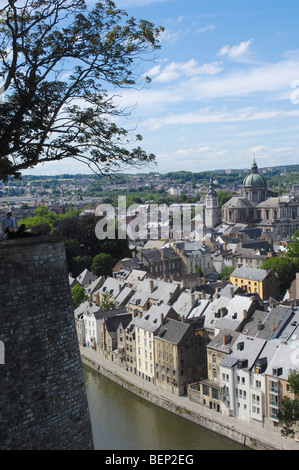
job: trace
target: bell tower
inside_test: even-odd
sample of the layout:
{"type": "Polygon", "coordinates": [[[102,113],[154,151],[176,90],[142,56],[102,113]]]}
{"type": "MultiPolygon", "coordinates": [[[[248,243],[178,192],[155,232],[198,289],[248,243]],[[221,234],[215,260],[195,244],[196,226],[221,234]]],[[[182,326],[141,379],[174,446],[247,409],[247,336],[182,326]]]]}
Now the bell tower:
{"type": "Polygon", "coordinates": [[[211,175],[210,179],[209,188],[205,198],[205,224],[206,228],[213,228],[216,226],[220,223],[219,204],[219,199],[215,190],[213,180],[211,175]]]}

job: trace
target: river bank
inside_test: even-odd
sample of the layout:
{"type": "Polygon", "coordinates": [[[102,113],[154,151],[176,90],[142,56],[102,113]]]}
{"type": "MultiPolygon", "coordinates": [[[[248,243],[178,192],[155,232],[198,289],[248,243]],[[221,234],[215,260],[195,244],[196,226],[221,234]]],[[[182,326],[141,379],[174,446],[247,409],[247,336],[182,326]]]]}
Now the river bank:
{"type": "Polygon", "coordinates": [[[103,356],[88,348],[80,347],[82,363],[97,372],[112,380],[131,392],[152,403],[177,415],[215,432],[243,445],[251,449],[258,450],[299,450],[299,444],[290,439],[286,439],[281,436],[280,431],[273,432],[252,424],[233,418],[224,416],[216,412],[191,401],[187,396],[177,397],[146,381],[132,374],[129,374],[123,369],[116,364],[106,360],[103,356]]]}

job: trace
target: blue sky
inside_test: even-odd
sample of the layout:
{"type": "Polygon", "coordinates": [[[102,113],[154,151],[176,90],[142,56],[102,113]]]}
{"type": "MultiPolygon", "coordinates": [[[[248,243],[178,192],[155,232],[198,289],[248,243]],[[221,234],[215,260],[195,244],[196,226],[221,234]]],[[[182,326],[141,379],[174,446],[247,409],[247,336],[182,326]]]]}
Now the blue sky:
{"type": "MultiPolygon", "coordinates": [[[[254,154],[259,167],[299,163],[299,41],[298,28],[299,2],[292,1],[220,0],[115,0],[116,5],[127,11],[129,15],[151,21],[158,26],[162,26],[166,29],[161,38],[161,49],[156,54],[155,60],[143,62],[143,72],[152,78],[150,86],[141,90],[126,90],[122,92],[121,104],[135,105],[128,126],[138,124],[138,131],[143,137],[142,147],[157,156],[157,166],[143,170],[164,172],[186,170],[195,172],[231,168],[250,168],[254,154]]],[[[77,168],[71,160],[59,166],[55,164],[39,168],[35,173],[61,173],[88,172],[83,168],[77,168]]]]}

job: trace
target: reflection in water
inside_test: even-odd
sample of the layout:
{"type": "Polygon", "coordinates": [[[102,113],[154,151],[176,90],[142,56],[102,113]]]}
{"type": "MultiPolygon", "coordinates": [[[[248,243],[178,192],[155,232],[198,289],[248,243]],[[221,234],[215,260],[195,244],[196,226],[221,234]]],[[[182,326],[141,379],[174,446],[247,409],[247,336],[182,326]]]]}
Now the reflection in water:
{"type": "Polygon", "coordinates": [[[84,375],[87,395],[93,430],[95,449],[100,450],[244,450],[246,447],[175,415],[142,399],[106,378],[84,366],[84,375]]]}

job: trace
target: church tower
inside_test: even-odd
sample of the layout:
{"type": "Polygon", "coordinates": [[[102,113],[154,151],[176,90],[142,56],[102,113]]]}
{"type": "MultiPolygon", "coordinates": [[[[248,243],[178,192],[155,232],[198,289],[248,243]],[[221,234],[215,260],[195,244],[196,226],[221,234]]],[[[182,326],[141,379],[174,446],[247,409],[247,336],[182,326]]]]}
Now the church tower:
{"type": "Polygon", "coordinates": [[[219,199],[215,190],[215,188],[213,182],[212,176],[211,175],[209,186],[209,188],[205,198],[205,224],[206,228],[213,228],[217,226],[220,222],[219,205],[219,199]]]}

